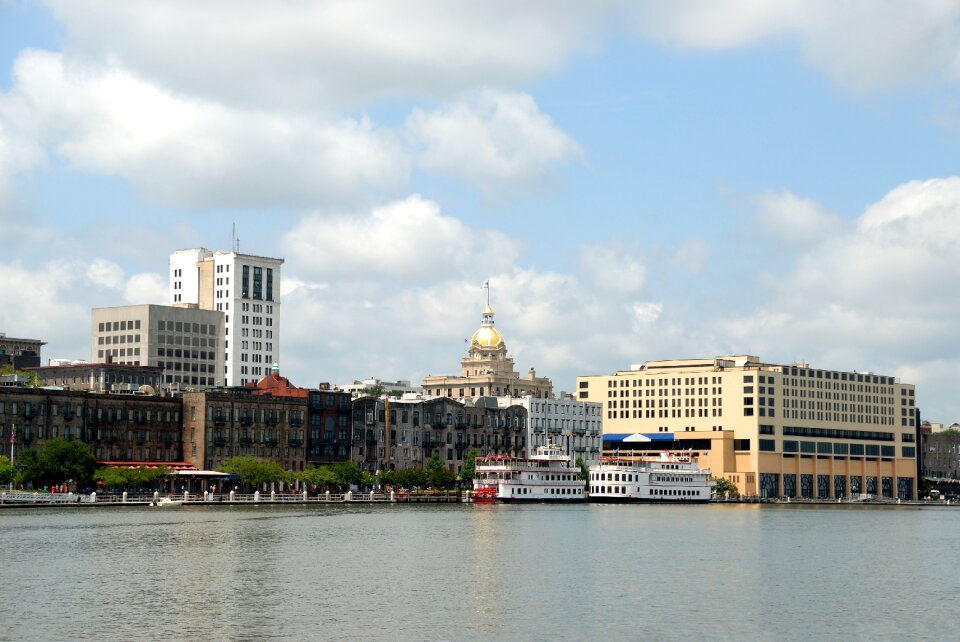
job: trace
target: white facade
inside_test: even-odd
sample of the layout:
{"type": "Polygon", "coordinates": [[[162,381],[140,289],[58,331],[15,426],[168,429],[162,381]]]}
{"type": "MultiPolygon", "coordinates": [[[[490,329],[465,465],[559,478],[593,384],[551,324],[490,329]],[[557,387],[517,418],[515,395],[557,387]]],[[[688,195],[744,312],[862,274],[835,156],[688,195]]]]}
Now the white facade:
{"type": "Polygon", "coordinates": [[[280,291],[282,259],[197,248],[177,251],[170,256],[170,293],[171,303],[178,306],[187,306],[223,312],[224,318],[223,352],[224,362],[222,376],[227,386],[243,386],[259,380],[270,373],[271,365],[279,361],[280,345],[280,291]]]}
{"type": "Polygon", "coordinates": [[[539,398],[531,396],[517,397],[498,397],[498,405],[504,407],[514,404],[523,406],[527,411],[528,418],[527,429],[527,444],[528,452],[535,452],[537,447],[551,442],[561,447],[573,462],[578,457],[582,458],[585,464],[590,465],[599,461],[602,448],[602,403],[578,401],[569,395],[558,398],[539,398]]]}
{"type": "Polygon", "coordinates": [[[342,391],[351,393],[351,396],[355,398],[361,395],[362,391],[366,389],[379,386],[383,389],[384,393],[395,397],[397,392],[402,396],[410,393],[419,394],[421,390],[420,386],[412,386],[410,380],[386,381],[374,378],[362,380],[355,380],[351,383],[347,384],[339,384],[335,387],[342,391]]]}

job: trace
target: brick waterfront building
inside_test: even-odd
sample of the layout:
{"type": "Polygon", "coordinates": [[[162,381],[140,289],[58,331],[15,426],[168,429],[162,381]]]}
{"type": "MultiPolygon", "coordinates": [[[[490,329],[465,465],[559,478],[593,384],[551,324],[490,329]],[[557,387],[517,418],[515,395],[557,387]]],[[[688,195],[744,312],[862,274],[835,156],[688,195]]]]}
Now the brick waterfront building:
{"type": "Polygon", "coordinates": [[[88,445],[98,462],[105,465],[115,462],[154,464],[180,464],[183,460],[181,437],[181,402],[178,398],[127,394],[92,394],[87,392],[23,387],[2,387],[0,391],[0,428],[8,446],[12,434],[15,456],[28,450],[40,448],[48,440],[58,438],[80,441],[88,445]]]}
{"type": "Polygon", "coordinates": [[[520,405],[500,407],[496,398],[487,397],[461,402],[446,397],[428,398],[377,399],[370,397],[361,397],[353,401],[353,459],[367,471],[421,467],[435,454],[455,474],[459,474],[468,451],[475,448],[481,456],[497,454],[521,457],[526,455],[527,411],[520,405]],[[389,441],[387,437],[387,419],[389,419],[389,441]]]}

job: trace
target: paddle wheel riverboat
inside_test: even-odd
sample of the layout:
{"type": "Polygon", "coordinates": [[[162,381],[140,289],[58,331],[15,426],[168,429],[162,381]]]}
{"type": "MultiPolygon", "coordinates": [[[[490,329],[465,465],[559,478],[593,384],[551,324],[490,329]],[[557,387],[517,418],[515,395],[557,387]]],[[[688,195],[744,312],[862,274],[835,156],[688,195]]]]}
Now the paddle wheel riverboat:
{"type": "Polygon", "coordinates": [[[659,503],[664,502],[691,503],[704,503],[710,500],[714,483],[710,478],[710,469],[701,469],[697,461],[689,457],[661,453],[659,459],[647,459],[631,460],[614,457],[602,458],[599,464],[590,467],[589,501],[594,502],[622,503],[633,502],[659,503]]]}
{"type": "Polygon", "coordinates": [[[580,469],[570,464],[570,459],[558,445],[549,444],[538,447],[535,454],[527,458],[500,456],[489,456],[477,458],[472,499],[474,503],[505,502],[585,502],[585,483],[580,476],[580,469]]]}

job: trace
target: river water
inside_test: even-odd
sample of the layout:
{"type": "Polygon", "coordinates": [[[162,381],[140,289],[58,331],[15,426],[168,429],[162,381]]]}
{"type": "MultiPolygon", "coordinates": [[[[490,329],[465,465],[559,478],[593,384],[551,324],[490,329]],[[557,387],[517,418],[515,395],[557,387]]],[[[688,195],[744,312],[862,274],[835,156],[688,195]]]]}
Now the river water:
{"type": "Polygon", "coordinates": [[[287,639],[430,640],[680,639],[797,640],[955,639],[960,626],[960,563],[960,509],[730,505],[690,506],[325,505],[309,506],[15,509],[0,512],[0,640],[122,639],[227,640],[287,639]]]}

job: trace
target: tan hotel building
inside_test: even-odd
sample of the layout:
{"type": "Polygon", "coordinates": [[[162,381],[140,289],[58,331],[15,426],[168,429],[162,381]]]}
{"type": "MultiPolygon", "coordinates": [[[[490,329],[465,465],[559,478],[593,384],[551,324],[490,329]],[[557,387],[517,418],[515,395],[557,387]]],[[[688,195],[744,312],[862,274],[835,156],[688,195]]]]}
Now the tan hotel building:
{"type": "Polygon", "coordinates": [[[579,399],[603,403],[604,448],[621,456],[654,454],[666,450],[689,452],[716,477],[725,477],[736,485],[740,493],[748,496],[836,498],[865,494],[911,499],[917,496],[915,387],[884,375],[816,369],[805,364],[781,365],[763,363],[757,356],[723,356],[714,358],[653,361],[611,375],[583,376],[576,379],[579,399]]]}

